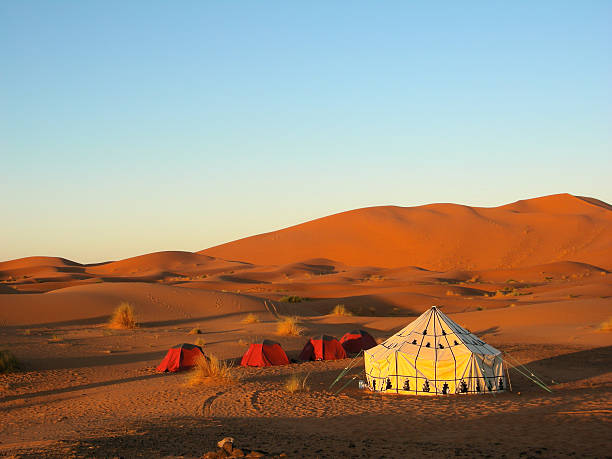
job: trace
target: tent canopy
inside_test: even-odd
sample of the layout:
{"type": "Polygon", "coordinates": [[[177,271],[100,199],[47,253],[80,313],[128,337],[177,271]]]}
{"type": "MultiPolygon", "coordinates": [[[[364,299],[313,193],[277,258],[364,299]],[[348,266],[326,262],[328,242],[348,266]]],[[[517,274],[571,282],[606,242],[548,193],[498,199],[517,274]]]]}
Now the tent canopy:
{"type": "Polygon", "coordinates": [[[265,340],[259,343],[252,343],[249,348],[245,353],[241,361],[241,366],[248,366],[263,367],[277,365],[285,365],[290,363],[286,354],[279,343],[269,340],[265,340]]]}
{"type": "Polygon", "coordinates": [[[397,333],[379,345],[364,351],[364,363],[368,387],[373,391],[420,395],[435,395],[479,393],[493,392],[505,390],[507,382],[504,376],[502,355],[500,351],[485,343],[476,336],[457,324],[434,306],[397,333]]]}
{"type": "Polygon", "coordinates": [[[193,344],[183,343],[172,347],[168,351],[165,357],[157,368],[157,371],[163,372],[164,371],[174,372],[193,367],[199,357],[205,355],[200,347],[193,344]]]}
{"type": "Polygon", "coordinates": [[[306,343],[298,359],[305,361],[310,360],[328,360],[343,359],[347,357],[345,350],[335,337],[327,335],[322,335],[312,338],[306,343]]]}

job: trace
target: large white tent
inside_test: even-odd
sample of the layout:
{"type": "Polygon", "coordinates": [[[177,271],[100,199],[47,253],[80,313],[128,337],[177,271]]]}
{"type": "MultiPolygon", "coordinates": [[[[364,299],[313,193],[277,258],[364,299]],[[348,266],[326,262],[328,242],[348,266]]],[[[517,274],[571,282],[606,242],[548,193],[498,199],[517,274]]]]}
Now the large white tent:
{"type": "Polygon", "coordinates": [[[420,395],[438,395],[498,392],[506,389],[507,382],[504,376],[504,365],[501,352],[481,340],[476,336],[457,324],[434,306],[397,333],[379,345],[364,352],[365,369],[368,386],[372,391],[381,392],[420,395]]]}

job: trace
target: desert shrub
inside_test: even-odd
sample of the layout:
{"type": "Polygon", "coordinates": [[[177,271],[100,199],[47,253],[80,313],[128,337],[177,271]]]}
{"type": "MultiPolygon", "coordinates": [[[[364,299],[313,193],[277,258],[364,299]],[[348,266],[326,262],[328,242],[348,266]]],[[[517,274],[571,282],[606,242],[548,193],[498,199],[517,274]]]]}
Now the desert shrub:
{"type": "Polygon", "coordinates": [[[285,296],[281,297],[279,301],[283,302],[292,303],[299,303],[303,301],[304,300],[302,297],[293,295],[287,295],[289,296],[285,296]]]}
{"type": "Polygon", "coordinates": [[[248,315],[243,318],[242,323],[248,324],[260,322],[260,321],[259,317],[256,314],[250,313],[248,315]]]}
{"type": "Polygon", "coordinates": [[[509,294],[513,292],[514,289],[513,289],[509,287],[504,287],[503,289],[499,290],[497,290],[495,296],[504,296],[509,294]]]}
{"type": "Polygon", "coordinates": [[[200,329],[198,328],[194,328],[190,330],[188,334],[193,335],[200,334],[202,333],[200,329]]]}
{"type": "Polygon", "coordinates": [[[338,316],[351,316],[354,314],[343,304],[337,304],[332,311],[332,314],[338,316]]]}
{"type": "Polygon", "coordinates": [[[239,339],[238,342],[239,345],[244,346],[245,346],[245,347],[250,345],[251,344],[247,341],[243,339],[239,339]]]}
{"type": "Polygon", "coordinates": [[[109,323],[108,326],[113,329],[135,329],[137,325],[135,318],[134,308],[133,305],[127,302],[122,302],[114,311],[109,323]]]}
{"type": "Polygon", "coordinates": [[[283,387],[285,391],[292,393],[302,391],[309,391],[309,386],[307,385],[307,381],[310,374],[301,377],[295,374],[289,377],[285,382],[283,387]]]}
{"type": "Polygon", "coordinates": [[[599,329],[600,331],[605,332],[612,332],[612,316],[600,324],[599,329]]]}
{"type": "Polygon", "coordinates": [[[235,383],[237,380],[233,373],[233,365],[224,361],[219,360],[216,356],[210,355],[209,357],[201,356],[197,361],[189,380],[189,385],[205,385],[226,386],[235,383]]]}
{"type": "Polygon", "coordinates": [[[304,330],[299,324],[297,317],[283,317],[278,321],[277,325],[276,334],[284,336],[300,336],[304,330]]]}
{"type": "Polygon", "coordinates": [[[7,350],[0,350],[0,374],[13,372],[19,369],[19,365],[17,360],[11,352],[7,350]]]}

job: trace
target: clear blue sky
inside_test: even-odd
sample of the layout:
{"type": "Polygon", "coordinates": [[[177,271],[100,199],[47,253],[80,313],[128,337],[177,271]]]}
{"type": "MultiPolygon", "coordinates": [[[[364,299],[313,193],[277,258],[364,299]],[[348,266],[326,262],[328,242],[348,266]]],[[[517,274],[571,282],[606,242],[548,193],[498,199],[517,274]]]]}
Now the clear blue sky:
{"type": "Polygon", "coordinates": [[[56,255],[87,262],[121,258],[159,250],[195,250],[353,208],[389,204],[407,206],[443,201],[490,207],[529,197],[564,192],[612,200],[612,1],[437,2],[235,1],[57,1],[3,1],[0,5],[0,191],[2,198],[0,260],[33,255],[56,255]]]}

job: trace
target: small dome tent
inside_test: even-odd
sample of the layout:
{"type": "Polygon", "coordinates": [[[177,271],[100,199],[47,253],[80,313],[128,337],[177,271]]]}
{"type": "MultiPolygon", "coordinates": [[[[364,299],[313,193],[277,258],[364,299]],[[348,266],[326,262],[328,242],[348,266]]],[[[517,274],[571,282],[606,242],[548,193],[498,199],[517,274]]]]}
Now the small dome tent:
{"type": "Polygon", "coordinates": [[[343,359],[347,357],[345,350],[335,337],[326,335],[322,335],[312,338],[307,342],[299,356],[299,359],[304,361],[313,360],[330,360],[343,359]]]}
{"type": "Polygon", "coordinates": [[[340,340],[340,342],[348,354],[360,353],[360,351],[369,349],[373,347],[377,344],[374,338],[367,332],[363,330],[355,330],[345,334],[340,340]]]}
{"type": "Polygon", "coordinates": [[[265,339],[263,342],[251,344],[241,360],[241,366],[247,366],[262,367],[278,365],[285,365],[290,363],[286,354],[279,343],[265,339]]]}
{"type": "Polygon", "coordinates": [[[195,366],[197,359],[204,354],[201,347],[193,344],[183,343],[175,346],[169,349],[165,357],[157,368],[157,371],[162,372],[166,371],[175,372],[195,366]]]}
{"type": "Polygon", "coordinates": [[[454,322],[434,306],[403,329],[379,345],[363,352],[368,387],[373,391],[420,395],[471,394],[504,391],[507,384],[504,374],[503,359],[500,351],[485,343],[476,336],[454,322]]]}

